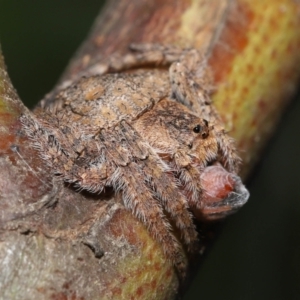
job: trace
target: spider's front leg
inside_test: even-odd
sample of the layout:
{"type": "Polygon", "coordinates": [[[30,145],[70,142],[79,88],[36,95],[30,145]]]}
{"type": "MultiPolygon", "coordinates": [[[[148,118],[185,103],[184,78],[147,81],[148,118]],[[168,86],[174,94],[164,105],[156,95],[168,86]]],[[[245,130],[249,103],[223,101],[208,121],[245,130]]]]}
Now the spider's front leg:
{"type": "Polygon", "coordinates": [[[198,239],[196,230],[193,222],[193,218],[189,210],[188,202],[185,196],[180,189],[169,166],[153,151],[151,151],[152,153],[144,164],[143,168],[147,176],[148,184],[155,193],[157,200],[161,203],[162,207],[168,214],[168,216],[179,232],[182,239],[188,250],[192,252],[198,249],[198,239]]]}
{"type": "Polygon", "coordinates": [[[241,159],[238,154],[236,148],[234,139],[229,136],[228,135],[222,123],[218,121],[212,126],[218,144],[219,154],[219,162],[230,172],[237,174],[241,163],[241,159]]]}
{"type": "Polygon", "coordinates": [[[200,209],[201,203],[199,200],[202,192],[202,185],[200,180],[202,168],[198,165],[193,165],[191,161],[183,160],[179,158],[177,153],[174,158],[174,163],[176,172],[176,176],[177,176],[180,182],[180,186],[182,187],[182,191],[185,195],[188,200],[189,207],[192,208],[200,209]]]}

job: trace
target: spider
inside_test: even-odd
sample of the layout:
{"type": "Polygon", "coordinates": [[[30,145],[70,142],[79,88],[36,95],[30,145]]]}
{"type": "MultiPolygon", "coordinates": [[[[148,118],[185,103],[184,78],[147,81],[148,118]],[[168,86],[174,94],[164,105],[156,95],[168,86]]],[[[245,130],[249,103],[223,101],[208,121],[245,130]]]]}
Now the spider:
{"type": "MultiPolygon", "coordinates": [[[[204,61],[199,52],[193,49],[184,50],[172,47],[145,44],[132,46],[134,51],[122,57],[113,56],[107,63],[101,62],[85,72],[85,76],[64,84],[56,95],[41,104],[42,110],[35,116],[21,116],[23,126],[41,155],[54,171],[54,173],[81,190],[87,190],[93,193],[100,193],[107,187],[112,187],[116,193],[121,193],[124,205],[130,211],[146,226],[150,233],[161,245],[165,254],[178,269],[182,268],[183,260],[181,238],[188,251],[196,251],[198,240],[191,210],[201,211],[205,205],[202,200],[207,192],[203,189],[201,177],[207,167],[217,164],[229,173],[236,174],[240,161],[232,139],[228,136],[216,111],[211,104],[209,96],[210,91],[208,77],[204,61]],[[165,65],[170,64],[169,73],[162,69],[149,71],[141,70],[134,73],[109,73],[154,63],[165,65]],[[179,231],[180,237],[175,236],[171,223],[179,231]]],[[[244,191],[240,193],[244,204],[249,195],[244,191]]]]}

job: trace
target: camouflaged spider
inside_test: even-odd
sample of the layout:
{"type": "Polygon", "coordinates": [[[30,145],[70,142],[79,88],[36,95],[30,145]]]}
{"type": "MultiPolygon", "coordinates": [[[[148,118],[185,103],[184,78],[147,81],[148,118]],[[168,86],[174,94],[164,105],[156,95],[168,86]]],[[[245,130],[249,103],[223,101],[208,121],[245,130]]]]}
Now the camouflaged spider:
{"type": "MultiPolygon", "coordinates": [[[[237,171],[240,159],[237,155],[233,141],[226,133],[220,120],[210,101],[205,62],[197,50],[186,50],[156,45],[134,45],[135,52],[121,57],[114,56],[106,63],[100,63],[85,72],[86,77],[82,77],[71,83],[65,83],[65,87],[52,99],[46,103],[42,102],[43,110],[37,117],[22,117],[23,126],[42,156],[53,169],[55,174],[60,175],[64,181],[72,183],[79,188],[97,193],[109,186],[122,194],[125,207],[144,223],[153,237],[161,244],[165,255],[180,269],[184,259],[182,255],[181,244],[173,233],[170,219],[180,233],[182,239],[188,250],[195,251],[198,239],[190,209],[201,210],[203,191],[201,177],[206,167],[217,163],[229,172],[233,173],[237,171]],[[161,69],[149,71],[141,70],[134,73],[102,74],[147,65],[153,63],[170,64],[169,73],[161,69]]],[[[244,194],[243,199],[247,201],[248,195],[244,194]]]]}

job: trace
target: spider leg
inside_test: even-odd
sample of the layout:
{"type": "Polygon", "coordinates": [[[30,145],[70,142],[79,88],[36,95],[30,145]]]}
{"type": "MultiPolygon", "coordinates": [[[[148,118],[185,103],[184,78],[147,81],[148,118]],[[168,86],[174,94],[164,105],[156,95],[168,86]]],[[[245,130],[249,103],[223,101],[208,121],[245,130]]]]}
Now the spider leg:
{"type": "Polygon", "coordinates": [[[188,202],[191,207],[195,207],[198,208],[201,203],[200,201],[202,192],[202,187],[200,179],[201,173],[199,168],[191,166],[186,167],[188,168],[182,168],[179,172],[179,179],[183,187],[183,190],[188,200],[188,202]]]}
{"type": "Polygon", "coordinates": [[[89,161],[84,161],[88,168],[86,171],[79,168],[79,172],[75,172],[77,167],[75,164],[72,171],[77,174],[77,177],[80,178],[77,185],[91,192],[101,192],[105,186],[111,185],[115,177],[118,177],[118,167],[122,167],[126,166],[130,163],[131,159],[129,150],[127,146],[124,142],[124,138],[120,137],[118,130],[112,129],[108,129],[106,130],[102,129],[99,134],[95,136],[95,140],[89,141],[89,153],[85,153],[85,156],[90,157],[89,161]]]}
{"type": "Polygon", "coordinates": [[[134,44],[134,43],[129,46],[131,52],[123,54],[116,53],[108,57],[104,60],[100,57],[95,59],[92,64],[90,62],[91,67],[87,67],[84,71],[76,75],[77,78],[84,76],[103,75],[103,74],[119,72],[125,71],[134,68],[138,68],[151,65],[162,66],[168,66],[174,62],[178,61],[188,53],[197,50],[184,49],[170,45],[164,45],[152,43],[148,43],[134,44]]]}
{"type": "Polygon", "coordinates": [[[131,156],[130,151],[127,146],[125,142],[124,137],[120,136],[120,131],[117,130],[113,128],[114,129],[102,129],[99,135],[99,139],[101,143],[103,143],[107,157],[108,160],[112,162],[117,166],[126,166],[131,160],[131,156]]]}
{"type": "Polygon", "coordinates": [[[175,155],[173,164],[182,187],[183,192],[188,200],[189,206],[193,208],[198,208],[201,203],[200,198],[201,200],[202,187],[200,179],[201,174],[204,167],[199,163],[193,163],[190,157],[183,155],[179,150],[175,155]]]}
{"type": "Polygon", "coordinates": [[[45,119],[44,120],[36,118],[34,115],[29,116],[23,115],[20,118],[24,130],[29,138],[34,141],[33,147],[38,150],[42,158],[46,161],[49,166],[54,167],[57,172],[58,173],[63,175],[72,167],[70,163],[74,157],[75,153],[74,152],[68,143],[67,139],[58,140],[57,137],[62,136],[62,133],[57,126],[48,126],[47,119],[47,114],[44,115],[45,119]],[[61,161],[57,161],[57,156],[60,156],[61,161]]]}
{"type": "Polygon", "coordinates": [[[176,61],[180,59],[181,56],[185,55],[186,52],[191,51],[188,49],[184,49],[171,45],[166,45],[151,43],[147,43],[135,44],[130,44],[130,48],[133,52],[139,65],[150,64],[158,65],[163,66],[167,66],[176,61]]]}
{"type": "Polygon", "coordinates": [[[155,193],[157,198],[162,202],[164,208],[170,216],[171,220],[174,221],[175,225],[179,230],[185,243],[190,251],[194,251],[197,247],[198,239],[197,234],[189,208],[187,200],[184,194],[180,190],[172,172],[170,168],[163,162],[159,156],[152,152],[148,159],[144,161],[144,171],[148,181],[155,193]]]}
{"type": "Polygon", "coordinates": [[[178,60],[187,50],[178,47],[162,45],[158,44],[145,43],[143,44],[131,44],[129,48],[130,48],[131,52],[122,55],[118,54],[115,54],[109,57],[104,61],[100,59],[98,63],[94,63],[93,66],[84,71],[85,75],[91,76],[92,75],[100,75],[112,72],[118,72],[123,71],[134,68],[147,66],[151,65],[168,66],[172,63],[178,60]]]}
{"type": "Polygon", "coordinates": [[[150,190],[145,183],[145,177],[143,172],[138,163],[132,162],[127,166],[118,168],[116,176],[113,177],[111,183],[116,190],[121,189],[123,194],[123,199],[125,207],[134,213],[135,216],[146,226],[153,238],[159,242],[163,249],[164,253],[169,260],[182,272],[185,268],[185,261],[181,247],[174,235],[171,232],[171,228],[170,224],[164,215],[163,209],[159,203],[154,197],[153,191],[150,190]]]}
{"type": "MultiPolygon", "coordinates": [[[[75,75],[77,79],[83,76],[103,75],[103,74],[119,72],[134,68],[152,65],[168,66],[169,65],[180,58],[185,51],[181,48],[172,46],[166,46],[158,44],[148,44],[131,44],[129,48],[132,51],[124,54],[115,53],[104,60],[101,56],[95,58],[92,62],[89,63],[90,67],[88,66],[80,73],[75,75]]],[[[64,82],[62,88],[67,86],[70,80],[64,82]]]]}
{"type": "Polygon", "coordinates": [[[101,193],[107,184],[107,180],[113,173],[114,169],[106,160],[104,153],[99,154],[99,158],[96,162],[91,162],[87,165],[88,167],[83,169],[78,165],[74,163],[73,167],[70,173],[74,175],[69,180],[69,176],[64,176],[64,180],[68,182],[75,183],[75,187],[76,187],[80,190],[86,190],[92,193],[101,193]]]}
{"type": "Polygon", "coordinates": [[[125,139],[127,144],[130,149],[132,156],[138,158],[142,160],[146,159],[148,156],[148,149],[138,133],[137,133],[135,129],[130,126],[127,122],[123,121],[119,124],[121,125],[121,130],[122,134],[125,139]]]}
{"type": "Polygon", "coordinates": [[[178,61],[174,62],[170,67],[169,71],[169,75],[171,86],[171,97],[190,108],[198,115],[205,119],[210,120],[211,116],[210,103],[211,105],[210,95],[212,90],[211,81],[211,77],[205,59],[197,49],[190,49],[183,52],[178,61]]]}
{"type": "Polygon", "coordinates": [[[178,187],[173,174],[170,169],[156,153],[154,149],[148,144],[143,141],[137,131],[125,122],[122,122],[122,131],[130,148],[134,159],[138,159],[138,164],[142,165],[144,176],[148,185],[156,194],[156,196],[162,204],[164,209],[168,212],[172,220],[174,220],[176,226],[180,231],[182,233],[184,242],[192,249],[197,240],[197,234],[193,222],[192,217],[188,210],[188,203],[178,187]]]}
{"type": "Polygon", "coordinates": [[[241,160],[237,153],[234,140],[226,134],[226,132],[223,126],[221,125],[215,125],[214,128],[217,141],[219,149],[222,164],[229,172],[238,173],[241,160]]]}
{"type": "MultiPolygon", "coordinates": [[[[126,149],[129,161],[127,164],[118,164],[114,173],[109,179],[107,184],[113,186],[115,190],[122,191],[125,207],[134,213],[134,215],[144,223],[153,237],[160,242],[163,247],[164,252],[178,268],[183,262],[181,251],[178,241],[172,233],[171,226],[163,211],[165,210],[169,213],[171,218],[182,234],[185,242],[191,250],[195,246],[197,239],[197,235],[191,215],[188,211],[188,206],[183,194],[181,194],[169,169],[155,153],[151,146],[144,142],[138,132],[126,122],[122,121],[113,131],[105,131],[105,135],[103,141],[112,160],[116,163],[115,158],[119,152],[118,147],[112,145],[107,139],[114,135],[118,136],[118,140],[122,141],[123,149],[126,149]]],[[[104,134],[103,130],[100,134],[104,134]]]]}
{"type": "MultiPolygon", "coordinates": [[[[91,151],[94,157],[96,152],[97,158],[93,160],[93,157],[87,161],[86,159],[82,159],[76,149],[76,145],[72,145],[68,138],[69,134],[73,135],[71,127],[70,129],[70,133],[61,131],[63,130],[56,124],[55,119],[58,123],[54,115],[50,116],[46,113],[43,113],[39,119],[34,116],[27,116],[23,115],[20,119],[27,134],[34,142],[34,146],[39,152],[41,156],[51,168],[55,170],[55,174],[61,176],[64,181],[75,184],[80,190],[84,189],[93,192],[101,192],[105,185],[107,178],[113,173],[113,169],[110,164],[108,164],[103,147],[96,146],[96,141],[88,141],[91,149],[93,149],[92,144],[93,142],[98,151],[91,151]],[[53,124],[50,126],[47,121],[47,117],[52,118],[53,124]],[[82,168],[85,164],[89,168],[82,168]]],[[[84,145],[82,151],[86,151],[84,145]]]]}

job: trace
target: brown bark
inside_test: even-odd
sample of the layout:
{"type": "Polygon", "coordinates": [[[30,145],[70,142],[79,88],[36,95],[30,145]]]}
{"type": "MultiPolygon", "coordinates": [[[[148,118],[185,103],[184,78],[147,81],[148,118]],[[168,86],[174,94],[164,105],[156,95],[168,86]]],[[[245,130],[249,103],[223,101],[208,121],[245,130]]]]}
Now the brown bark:
{"type": "MultiPolygon", "coordinates": [[[[144,227],[129,213],[110,196],[106,200],[100,195],[90,195],[74,191],[57,180],[53,180],[51,173],[22,133],[18,118],[21,113],[29,113],[18,98],[9,81],[2,58],[0,62],[0,101],[1,126],[0,163],[4,171],[0,174],[1,192],[1,212],[0,227],[1,233],[0,258],[2,262],[1,279],[1,297],[10,299],[174,299],[178,293],[179,281],[173,268],[163,255],[160,246],[150,238],[144,227]],[[96,239],[105,254],[102,258],[97,258],[98,250],[87,247],[90,238],[96,239]],[[110,221],[105,223],[108,210],[112,215],[110,221]],[[100,219],[103,226],[100,233],[97,224],[100,219]]],[[[81,71],[115,52],[125,53],[132,42],[146,42],[170,44],[201,49],[207,56],[214,75],[216,89],[214,101],[228,128],[237,141],[244,160],[243,174],[247,174],[258,158],[261,149],[268,139],[294,90],[299,77],[300,5],[298,1],[252,1],[248,0],[222,1],[189,0],[175,1],[125,1],[110,1],[95,23],[94,29],[76,55],[63,76],[63,80],[71,78],[81,71]]],[[[202,257],[214,234],[213,228],[201,223],[202,257]]]]}

